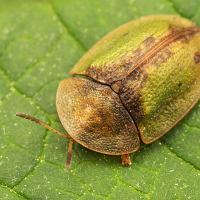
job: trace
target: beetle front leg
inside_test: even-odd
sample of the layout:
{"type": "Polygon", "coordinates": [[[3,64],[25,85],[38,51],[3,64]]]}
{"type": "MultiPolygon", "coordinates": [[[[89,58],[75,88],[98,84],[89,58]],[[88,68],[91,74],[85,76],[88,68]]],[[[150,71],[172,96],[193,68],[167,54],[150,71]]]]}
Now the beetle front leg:
{"type": "Polygon", "coordinates": [[[67,157],[66,164],[66,168],[68,168],[69,169],[71,165],[72,156],[73,146],[74,141],[71,139],[69,141],[68,148],[67,157]]]}
{"type": "Polygon", "coordinates": [[[129,154],[123,154],[122,156],[121,154],[122,164],[124,166],[130,166],[132,164],[131,159],[129,154]]]}

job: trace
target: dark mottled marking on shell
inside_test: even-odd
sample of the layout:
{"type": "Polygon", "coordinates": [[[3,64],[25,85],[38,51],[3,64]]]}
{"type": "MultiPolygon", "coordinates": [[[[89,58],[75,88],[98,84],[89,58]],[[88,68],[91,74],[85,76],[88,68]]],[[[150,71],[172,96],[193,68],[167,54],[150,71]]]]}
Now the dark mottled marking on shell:
{"type": "Polygon", "coordinates": [[[99,68],[95,66],[91,66],[86,70],[86,74],[91,77],[101,82],[111,85],[115,82],[124,78],[125,76],[126,78],[127,71],[131,70],[134,66],[135,63],[137,62],[138,58],[145,54],[156,42],[155,38],[153,36],[149,36],[141,43],[137,49],[121,57],[119,61],[107,64],[106,63],[103,67],[99,68]]]}
{"type": "Polygon", "coordinates": [[[177,41],[186,42],[190,40],[194,35],[200,31],[200,29],[196,27],[180,28],[175,27],[171,27],[169,34],[164,36],[157,40],[152,36],[147,37],[139,46],[136,50],[123,56],[118,60],[108,64],[106,64],[100,67],[92,66],[88,67],[85,74],[99,81],[100,82],[105,83],[110,85],[129,76],[132,76],[131,73],[135,74],[134,70],[143,67],[148,64],[153,64],[158,65],[167,60],[172,54],[168,48],[169,45],[177,41]]]}
{"type": "MultiPolygon", "coordinates": [[[[137,61],[131,70],[127,72],[127,76],[125,77],[132,76],[131,73],[137,68],[141,68],[148,64],[162,51],[167,48],[170,44],[180,40],[181,41],[187,41],[193,37],[194,35],[200,31],[200,29],[196,27],[191,27],[187,28],[173,28],[168,35],[167,35],[163,37],[150,48],[146,53],[139,57],[137,61]]],[[[168,56],[170,57],[172,54],[168,56]]]]}
{"type": "Polygon", "coordinates": [[[141,94],[140,92],[144,82],[147,78],[147,76],[144,70],[144,68],[139,68],[140,71],[136,70],[134,70],[134,71],[130,77],[121,81],[121,86],[119,90],[119,95],[121,100],[123,104],[129,112],[134,119],[134,120],[138,122],[144,116],[143,109],[141,103],[141,94]],[[131,85],[129,84],[130,82],[131,84],[131,85]]]}
{"type": "Polygon", "coordinates": [[[170,50],[169,48],[164,48],[164,49],[157,53],[147,64],[158,66],[166,61],[172,56],[173,56],[173,54],[170,50]]]}
{"type": "Polygon", "coordinates": [[[200,52],[196,52],[194,56],[194,60],[196,64],[199,64],[200,62],[200,52]]]}

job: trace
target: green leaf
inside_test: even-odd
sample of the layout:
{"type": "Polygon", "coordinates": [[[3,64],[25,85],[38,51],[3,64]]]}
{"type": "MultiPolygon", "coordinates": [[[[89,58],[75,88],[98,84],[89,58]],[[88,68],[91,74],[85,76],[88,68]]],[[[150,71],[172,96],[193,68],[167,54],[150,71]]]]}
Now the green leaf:
{"type": "Polygon", "coordinates": [[[54,127],[63,130],[57,116],[55,106],[55,99],[56,89],[59,81],[68,76],[67,72],[90,47],[104,35],[121,24],[144,15],[160,13],[175,14],[190,18],[200,25],[200,1],[172,0],[78,0],[54,0],[50,1],[42,0],[0,0],[0,199],[73,199],[100,199],[160,199],[165,200],[180,199],[199,199],[200,193],[200,104],[196,106],[191,113],[169,133],[160,140],[150,145],[144,145],[140,151],[132,155],[133,165],[129,168],[122,168],[119,156],[108,156],[89,151],[76,143],[74,147],[73,161],[71,170],[65,170],[64,165],[66,155],[67,141],[27,121],[15,117],[15,113],[19,111],[30,113],[48,122],[54,127]]]}

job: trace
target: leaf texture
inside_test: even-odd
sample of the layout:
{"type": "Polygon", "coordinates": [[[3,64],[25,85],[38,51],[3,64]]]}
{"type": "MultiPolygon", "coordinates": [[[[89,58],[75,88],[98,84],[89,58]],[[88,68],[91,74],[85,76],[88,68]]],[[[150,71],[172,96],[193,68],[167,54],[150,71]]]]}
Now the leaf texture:
{"type": "Polygon", "coordinates": [[[171,131],[158,141],[150,145],[144,145],[141,151],[132,155],[133,165],[129,168],[121,168],[119,156],[107,156],[90,151],[77,144],[74,147],[72,170],[66,171],[64,167],[66,156],[67,141],[29,122],[15,117],[15,112],[22,111],[35,115],[61,130],[62,128],[57,116],[55,106],[55,94],[59,81],[68,76],[67,73],[83,54],[98,40],[104,35],[120,25],[130,20],[146,15],[161,13],[181,15],[194,21],[200,25],[200,1],[172,0],[88,0],[55,0],[49,1],[43,0],[39,1],[33,0],[0,0],[0,199],[7,200],[18,199],[22,200],[27,199],[76,199],[85,200],[95,199],[99,200],[126,199],[160,199],[164,200],[175,199],[181,200],[186,199],[199,199],[200,195],[200,103],[171,131]]]}

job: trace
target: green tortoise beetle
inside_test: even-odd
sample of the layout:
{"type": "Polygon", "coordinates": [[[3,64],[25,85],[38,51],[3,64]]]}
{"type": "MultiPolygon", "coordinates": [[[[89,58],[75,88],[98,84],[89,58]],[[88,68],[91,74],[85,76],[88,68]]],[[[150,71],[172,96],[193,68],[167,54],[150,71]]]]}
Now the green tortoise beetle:
{"type": "Polygon", "coordinates": [[[127,166],[131,165],[129,154],[138,150],[141,142],[148,144],[153,142],[161,137],[177,124],[191,109],[198,102],[200,95],[200,29],[193,22],[178,16],[162,15],[143,17],[121,26],[107,35],[93,46],[80,60],[73,68],[71,72],[72,77],[63,80],[59,85],[56,98],[56,104],[58,115],[62,124],[66,130],[68,134],[63,134],[30,115],[19,113],[16,115],[32,120],[57,134],[70,139],[68,154],[67,165],[70,165],[72,154],[72,145],[74,141],[91,150],[101,153],[111,155],[120,155],[122,159],[122,164],[127,166]]]}

